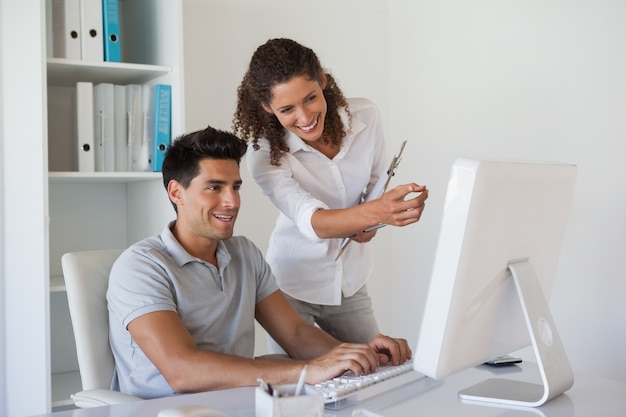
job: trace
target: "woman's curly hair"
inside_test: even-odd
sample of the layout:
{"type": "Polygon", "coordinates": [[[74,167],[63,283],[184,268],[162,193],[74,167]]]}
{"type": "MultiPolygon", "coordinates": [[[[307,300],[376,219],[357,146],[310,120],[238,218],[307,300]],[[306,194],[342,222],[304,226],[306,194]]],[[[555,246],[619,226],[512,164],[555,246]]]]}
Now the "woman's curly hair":
{"type": "MultiPolygon", "coordinates": [[[[279,161],[283,154],[289,150],[286,144],[284,128],[276,117],[263,109],[262,103],[269,105],[272,98],[271,90],[274,86],[287,82],[297,76],[304,76],[310,80],[319,80],[323,72],[320,62],[313,50],[288,38],[271,39],[257,48],[252,57],[248,69],[237,91],[237,106],[233,121],[233,131],[245,140],[252,143],[255,150],[259,150],[258,139],[264,137],[268,139],[271,148],[270,155],[272,165],[280,165],[279,161]]],[[[323,92],[327,105],[327,113],[321,141],[339,146],[347,133],[339,115],[339,110],[341,106],[348,112],[350,123],[351,119],[346,99],[332,76],[326,72],[327,82],[323,92]]]]}

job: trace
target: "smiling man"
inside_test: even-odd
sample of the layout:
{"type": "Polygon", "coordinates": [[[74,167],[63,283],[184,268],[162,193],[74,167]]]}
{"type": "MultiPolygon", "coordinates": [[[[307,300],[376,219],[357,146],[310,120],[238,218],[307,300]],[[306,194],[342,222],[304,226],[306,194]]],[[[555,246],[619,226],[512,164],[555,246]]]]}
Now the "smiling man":
{"type": "Polygon", "coordinates": [[[305,322],[293,308],[278,288],[273,275],[258,248],[248,238],[232,235],[240,204],[240,161],[246,150],[246,143],[230,133],[208,128],[182,136],[168,148],[162,167],[164,185],[177,216],[158,236],[147,238],[131,246],[116,261],[111,272],[107,297],[109,308],[110,340],[116,363],[116,371],[111,385],[113,389],[144,398],[153,398],[182,393],[255,385],[258,377],[273,384],[295,383],[303,366],[308,364],[307,383],[314,383],[329,379],[349,369],[358,374],[371,372],[380,364],[390,360],[397,365],[412,356],[406,340],[379,335],[366,344],[341,343],[320,329],[305,322]],[[288,354],[290,359],[254,359],[254,324],[255,318],[288,354]]]}

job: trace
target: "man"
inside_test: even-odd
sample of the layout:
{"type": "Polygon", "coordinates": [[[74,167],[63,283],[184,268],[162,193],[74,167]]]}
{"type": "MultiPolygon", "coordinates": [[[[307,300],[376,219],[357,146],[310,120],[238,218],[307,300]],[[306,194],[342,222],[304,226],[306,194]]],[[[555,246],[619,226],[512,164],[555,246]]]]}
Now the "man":
{"type": "Polygon", "coordinates": [[[321,382],[349,370],[359,374],[368,373],[389,360],[398,365],[411,357],[407,341],[379,335],[367,344],[342,344],[320,329],[306,323],[291,306],[277,286],[270,270],[258,248],[244,236],[232,236],[240,204],[239,190],[242,183],[239,171],[239,163],[246,150],[246,143],[232,134],[208,127],[203,130],[182,136],[172,143],[166,154],[162,169],[164,185],[177,216],[159,235],[145,239],[131,246],[121,255],[112,268],[107,296],[109,308],[111,346],[116,360],[116,371],[111,388],[144,398],[253,385],[260,378],[273,384],[292,383],[297,380],[303,366],[307,365],[307,383],[321,382]],[[292,359],[253,359],[255,318],[284,349],[292,359]]]}

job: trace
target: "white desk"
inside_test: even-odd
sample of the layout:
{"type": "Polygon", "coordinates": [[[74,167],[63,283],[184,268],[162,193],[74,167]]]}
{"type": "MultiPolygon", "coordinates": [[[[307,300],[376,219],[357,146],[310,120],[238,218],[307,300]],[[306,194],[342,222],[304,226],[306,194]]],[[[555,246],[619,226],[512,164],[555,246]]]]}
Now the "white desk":
{"type": "MultiPolygon", "coordinates": [[[[440,416],[451,417],[457,416],[468,417],[532,417],[536,416],[555,417],[613,417],[626,416],[626,383],[592,376],[576,374],[574,386],[570,390],[542,406],[535,408],[519,408],[490,406],[482,404],[461,402],[457,397],[457,391],[489,377],[501,375],[511,379],[536,382],[540,380],[534,363],[525,363],[520,367],[515,367],[495,369],[487,366],[482,366],[450,376],[442,381],[434,381],[427,378],[409,384],[394,392],[380,395],[353,406],[337,411],[327,411],[324,417],[350,417],[354,409],[361,408],[388,417],[411,417],[415,416],[434,417],[440,416]]],[[[205,405],[219,410],[232,417],[254,417],[254,387],[242,388],[142,401],[114,406],[64,411],[45,415],[51,417],[155,417],[161,409],[188,405],[205,405]]]]}

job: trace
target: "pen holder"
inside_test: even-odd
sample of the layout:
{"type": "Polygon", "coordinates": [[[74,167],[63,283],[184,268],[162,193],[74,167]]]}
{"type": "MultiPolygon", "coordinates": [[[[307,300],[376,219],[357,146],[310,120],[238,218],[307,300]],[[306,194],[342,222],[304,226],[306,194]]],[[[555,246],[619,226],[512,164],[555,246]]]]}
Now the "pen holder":
{"type": "Polygon", "coordinates": [[[300,395],[294,395],[296,388],[295,384],[289,385],[281,385],[273,387],[273,395],[270,395],[267,391],[260,387],[256,387],[255,402],[256,417],[323,417],[324,413],[324,404],[322,394],[313,390],[306,386],[300,395]]]}

